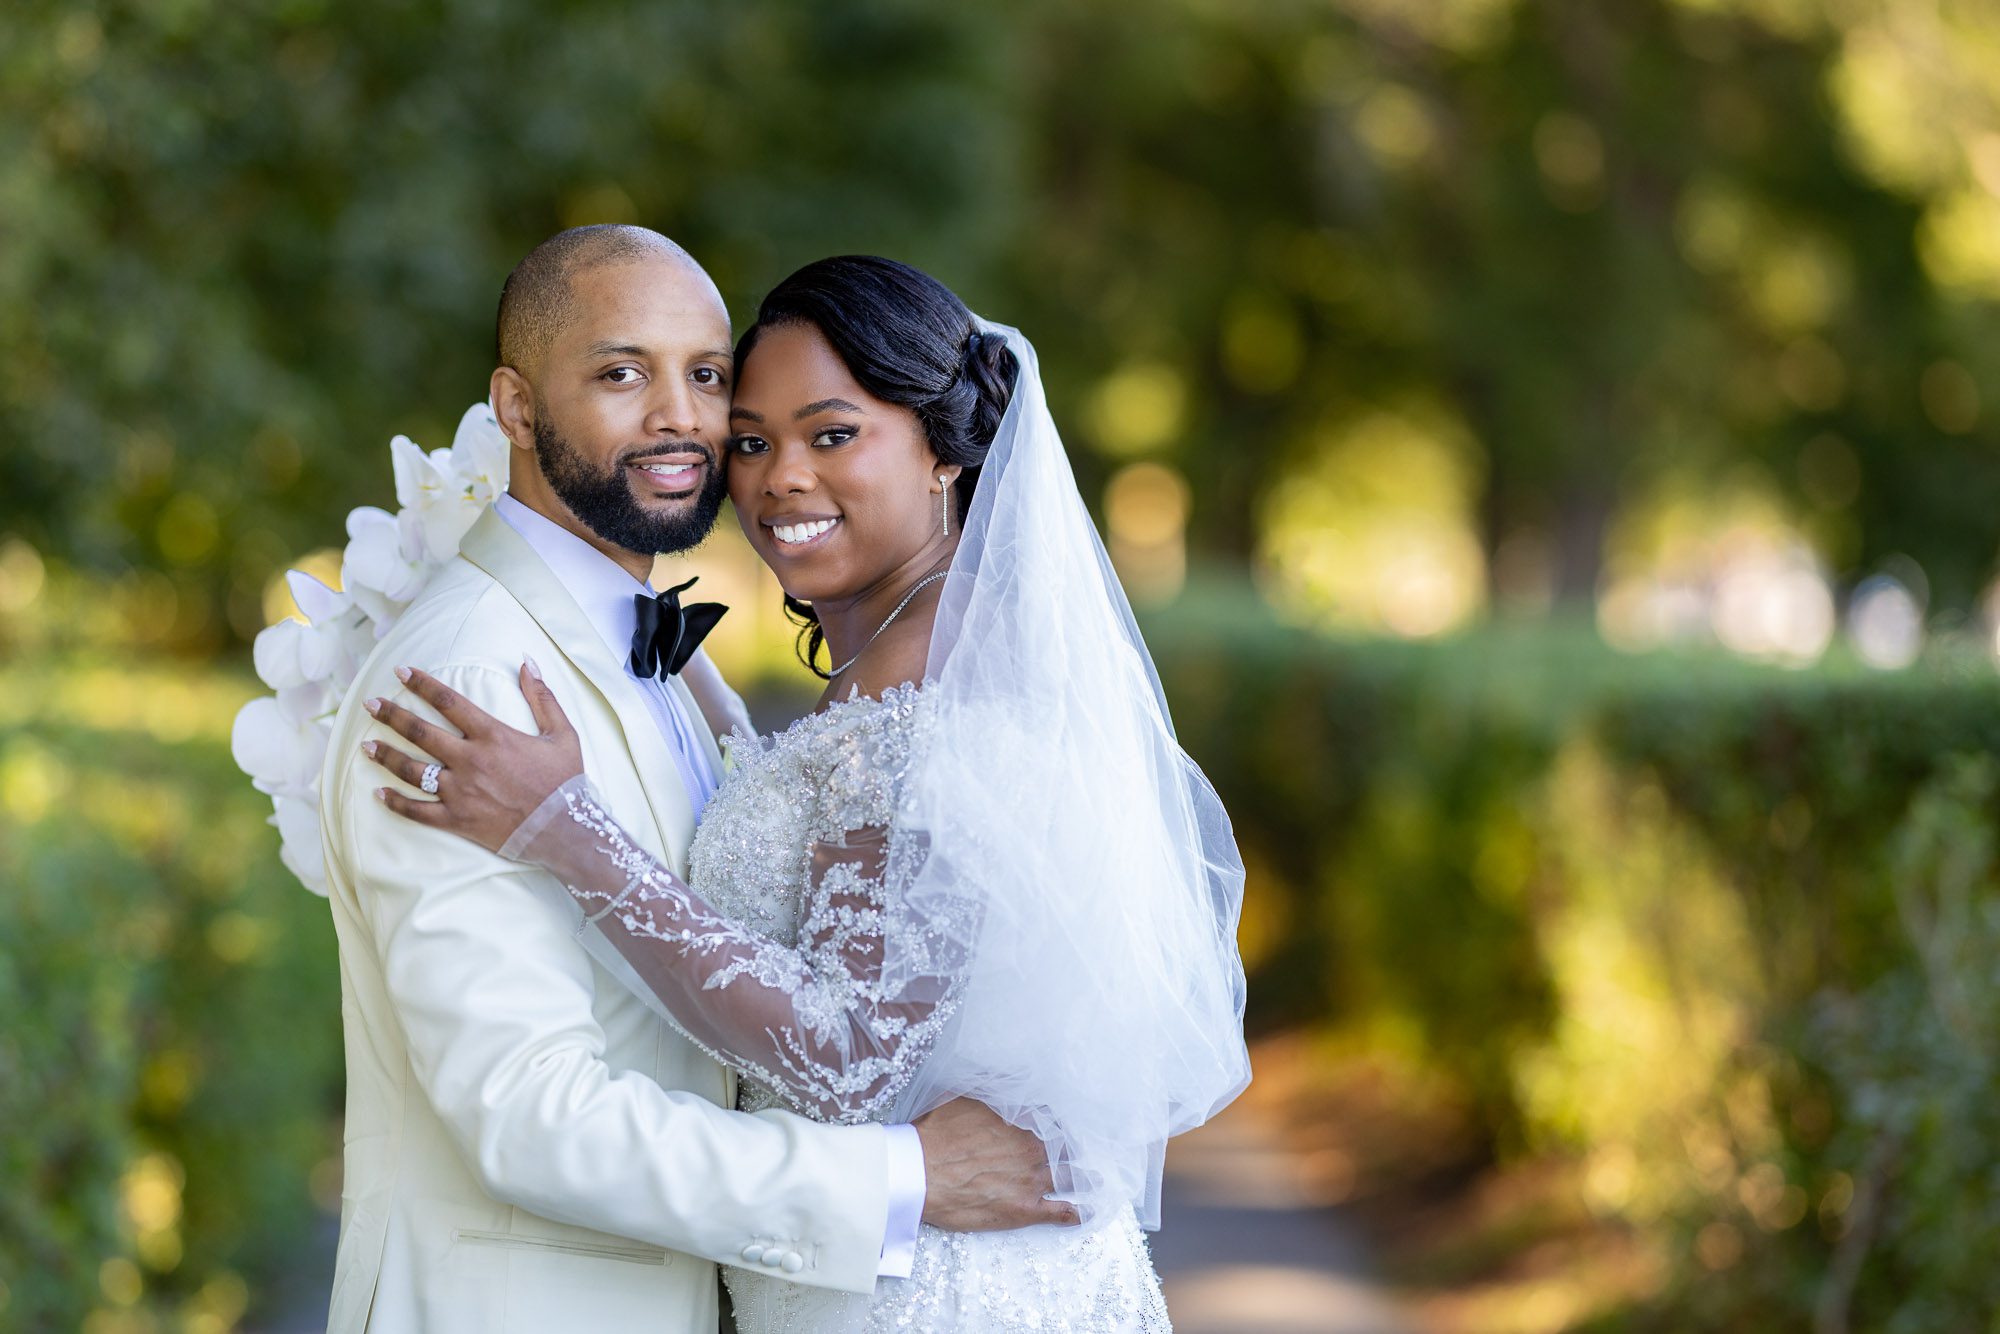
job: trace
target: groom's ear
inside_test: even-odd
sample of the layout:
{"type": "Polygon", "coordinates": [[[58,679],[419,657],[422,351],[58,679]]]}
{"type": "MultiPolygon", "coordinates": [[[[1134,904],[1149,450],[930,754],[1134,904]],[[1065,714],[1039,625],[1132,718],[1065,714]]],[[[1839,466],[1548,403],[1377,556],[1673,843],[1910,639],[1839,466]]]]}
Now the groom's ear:
{"type": "Polygon", "coordinates": [[[534,401],[532,387],[520,372],[509,366],[499,366],[492,372],[489,385],[490,399],[498,424],[514,448],[531,451],[534,447],[534,401]]]}

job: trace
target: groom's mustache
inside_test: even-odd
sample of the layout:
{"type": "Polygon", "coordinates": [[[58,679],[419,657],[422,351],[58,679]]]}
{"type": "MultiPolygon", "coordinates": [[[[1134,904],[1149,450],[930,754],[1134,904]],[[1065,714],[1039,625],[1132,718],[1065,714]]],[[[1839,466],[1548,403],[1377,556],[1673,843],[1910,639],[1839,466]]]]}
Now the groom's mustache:
{"type": "Polygon", "coordinates": [[[619,455],[617,466],[621,468],[653,459],[691,454],[699,454],[711,468],[717,466],[717,458],[714,450],[703,442],[692,438],[680,441],[672,441],[636,448],[619,455]]]}

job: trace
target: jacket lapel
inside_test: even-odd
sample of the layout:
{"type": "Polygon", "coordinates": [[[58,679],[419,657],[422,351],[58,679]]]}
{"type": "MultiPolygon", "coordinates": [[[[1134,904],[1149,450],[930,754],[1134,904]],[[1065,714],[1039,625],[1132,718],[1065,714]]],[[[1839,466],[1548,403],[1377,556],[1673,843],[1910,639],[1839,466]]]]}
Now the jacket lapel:
{"type": "MultiPolygon", "coordinates": [[[[683,859],[693,831],[694,815],[677,762],[624,663],[612,653],[570,594],[528,543],[492,507],[481,514],[460,544],[463,557],[495,579],[533,616],[581,675],[594,687],[618,719],[654,819],[671,858],[683,859]]],[[[706,727],[695,729],[707,737],[706,727]]]]}
{"type": "Polygon", "coordinates": [[[666,687],[675,697],[692,725],[691,730],[699,736],[711,767],[709,771],[719,778],[724,771],[724,758],[721,752],[719,740],[708,723],[705,713],[689,687],[678,674],[671,674],[665,680],[666,687]]]}

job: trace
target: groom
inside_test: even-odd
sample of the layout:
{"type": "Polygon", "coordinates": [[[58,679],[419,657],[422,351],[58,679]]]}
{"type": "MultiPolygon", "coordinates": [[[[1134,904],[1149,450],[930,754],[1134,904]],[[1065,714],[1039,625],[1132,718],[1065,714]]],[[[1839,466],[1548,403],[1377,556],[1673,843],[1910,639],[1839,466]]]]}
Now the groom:
{"type": "Polygon", "coordinates": [[[383,773],[362,759],[361,743],[389,735],[371,719],[367,701],[387,695],[434,720],[438,715],[399,689],[394,668],[420,665],[505,722],[532,729],[516,674],[530,657],[581,734],[586,769],[615,816],[649,852],[678,870],[722,767],[714,732],[741,715],[741,703],[699,653],[682,672],[640,677],[628,666],[654,552],[688,550],[709,533],[725,490],[720,456],[733,377],[729,317],[708,275],[672,241],[642,228],[593,226],[560,233],[525,258],[502,290],[492,406],[515,449],[509,488],[369,659],[337,718],[322,786],[325,853],[341,961],[348,1082],[343,1206],[329,1332],[712,1331],[717,1323],[715,1261],[859,1294],[909,1271],[918,1221],[965,1231],[1066,1220],[1068,1207],[1051,1203],[1042,1145],[975,1103],[949,1103],[913,1126],[826,1126],[781,1112],[734,1113],[734,1077],[655,1016],[616,975],[616,953],[586,951],[576,910],[539,872],[390,813],[372,794],[383,773]]]}

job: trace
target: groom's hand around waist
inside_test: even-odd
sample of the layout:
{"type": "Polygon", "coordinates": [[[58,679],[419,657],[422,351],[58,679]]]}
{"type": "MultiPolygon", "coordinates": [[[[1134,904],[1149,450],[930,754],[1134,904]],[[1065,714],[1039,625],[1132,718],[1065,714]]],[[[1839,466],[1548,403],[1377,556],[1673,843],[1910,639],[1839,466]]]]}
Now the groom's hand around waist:
{"type": "Polygon", "coordinates": [[[1037,1224],[1073,1225],[1079,1221],[1076,1209],[1069,1203],[1046,1198],[1052,1188],[1046,1147],[1033,1133],[1007,1123],[983,1103],[963,1098],[942,1105],[913,1123],[923,1147],[926,1182],[923,1222],[940,1229],[965,1232],[1010,1230],[1037,1224]]]}

